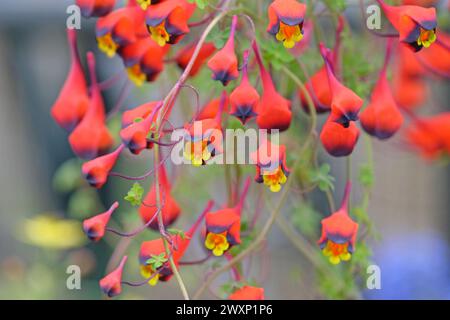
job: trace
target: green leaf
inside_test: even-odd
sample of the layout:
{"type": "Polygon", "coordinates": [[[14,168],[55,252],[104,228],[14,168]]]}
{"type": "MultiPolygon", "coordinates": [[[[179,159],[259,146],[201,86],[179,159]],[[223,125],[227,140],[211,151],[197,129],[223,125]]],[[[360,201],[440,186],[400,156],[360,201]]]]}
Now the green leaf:
{"type": "Polygon", "coordinates": [[[70,216],[79,219],[83,219],[93,215],[93,213],[98,211],[102,209],[99,204],[97,199],[98,199],[95,189],[87,187],[85,188],[81,188],[77,190],[70,196],[67,210],[70,216]]]}
{"type": "Polygon", "coordinates": [[[165,256],[165,253],[162,253],[158,255],[151,255],[151,259],[150,257],[146,262],[146,264],[151,266],[153,270],[156,270],[165,264],[168,260],[165,256]]]}
{"type": "Polygon", "coordinates": [[[137,183],[134,183],[132,187],[124,198],[127,201],[133,206],[137,206],[141,204],[142,198],[144,191],[144,190],[140,184],[136,182],[137,183]]]}
{"type": "Polygon", "coordinates": [[[278,42],[274,41],[259,41],[259,43],[263,52],[263,56],[265,61],[269,61],[275,70],[279,70],[283,67],[289,64],[295,60],[295,57],[282,45],[278,42]]]}
{"type": "Polygon", "coordinates": [[[185,232],[179,229],[172,228],[168,228],[167,231],[170,234],[175,235],[179,235],[183,240],[186,239],[187,236],[186,236],[185,232]]]}
{"type": "Polygon", "coordinates": [[[216,48],[221,49],[219,48],[223,48],[228,39],[230,31],[230,27],[228,27],[221,29],[217,27],[216,26],[209,34],[206,41],[209,42],[213,42],[216,48]]]}
{"type": "Polygon", "coordinates": [[[325,163],[319,168],[310,172],[310,174],[309,178],[311,182],[316,183],[321,191],[335,190],[334,189],[334,184],[335,178],[329,174],[331,169],[331,168],[329,164],[325,163]]]}
{"type": "Polygon", "coordinates": [[[53,188],[57,191],[63,193],[67,193],[72,191],[80,185],[82,181],[81,172],[81,164],[80,160],[76,159],[70,159],[65,162],[58,168],[53,177],[53,182],[52,180],[53,188]]]}
{"type": "Polygon", "coordinates": [[[372,166],[371,166],[367,164],[365,165],[361,165],[359,172],[359,178],[358,176],[359,181],[364,187],[369,188],[373,186],[374,180],[374,174],[372,166]]]}

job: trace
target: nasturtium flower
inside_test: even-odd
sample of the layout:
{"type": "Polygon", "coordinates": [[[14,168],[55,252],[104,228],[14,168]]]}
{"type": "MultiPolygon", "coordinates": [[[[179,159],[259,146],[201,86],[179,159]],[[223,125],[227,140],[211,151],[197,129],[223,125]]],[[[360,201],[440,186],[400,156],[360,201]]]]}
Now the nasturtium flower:
{"type": "Polygon", "coordinates": [[[109,173],[114,166],[119,156],[124,148],[122,143],[116,150],[110,153],[96,158],[87,162],[82,165],[82,173],[85,178],[91,186],[99,189],[105,184],[108,178],[109,173]]]}
{"type": "Polygon", "coordinates": [[[154,41],[147,37],[139,39],[136,41],[119,49],[118,53],[121,56],[129,78],[136,86],[142,86],[144,82],[150,82],[156,80],[157,76],[160,74],[164,67],[163,59],[168,47],[162,48],[155,43],[154,41]]]}
{"type": "Polygon", "coordinates": [[[79,6],[82,15],[87,18],[92,17],[101,17],[106,15],[113,10],[117,0],[75,0],[75,4],[79,6]]]}
{"type": "Polygon", "coordinates": [[[244,61],[245,61],[242,72],[242,79],[240,85],[236,87],[230,95],[230,101],[231,107],[230,114],[236,117],[244,124],[251,118],[255,117],[257,115],[255,111],[258,105],[260,97],[257,91],[251,84],[248,77],[248,58],[249,52],[245,50],[244,55],[244,61]]]}
{"type": "MultiPolygon", "coordinates": [[[[179,206],[171,194],[171,186],[168,180],[165,168],[163,164],[159,167],[158,171],[160,197],[159,201],[162,207],[161,212],[164,226],[167,227],[174,223],[179,216],[181,211],[179,206]]],[[[152,218],[153,220],[148,227],[155,230],[159,230],[158,225],[158,219],[154,217],[158,210],[156,194],[156,186],[154,183],[145,198],[139,209],[139,213],[144,223],[148,223],[152,218]]]]}
{"type": "Polygon", "coordinates": [[[290,125],[292,117],[291,106],[291,102],[283,97],[277,92],[271,77],[269,73],[264,66],[256,41],[254,41],[252,45],[260,71],[263,87],[263,93],[260,99],[256,112],[257,114],[256,121],[259,128],[268,130],[275,129],[282,131],[284,131],[288,129],[290,125]]]}
{"type": "Polygon", "coordinates": [[[264,300],[264,289],[262,288],[250,286],[242,286],[244,287],[238,289],[231,294],[228,298],[230,300],[264,300]]]}
{"type": "Polygon", "coordinates": [[[240,233],[241,229],[241,215],[243,206],[250,184],[250,179],[248,179],[240,197],[237,205],[231,208],[226,208],[216,211],[208,212],[205,217],[205,221],[206,231],[204,244],[206,248],[212,252],[214,256],[221,256],[233,246],[241,243],[240,233]]]}
{"type": "Polygon", "coordinates": [[[426,49],[437,40],[436,32],[437,25],[436,14],[436,10],[434,7],[426,8],[414,5],[408,5],[392,6],[388,5],[382,0],[377,0],[385,14],[387,18],[399,33],[399,40],[408,45],[408,47],[414,51],[418,51],[425,47],[426,49]]]}
{"type": "Polygon", "coordinates": [[[348,210],[348,203],[351,187],[351,183],[347,181],[344,198],[340,209],[321,221],[322,225],[322,233],[318,243],[324,255],[328,257],[329,261],[333,264],[338,264],[342,261],[346,261],[350,260],[353,253],[354,252],[358,228],[358,224],[349,217],[348,210]]]}
{"type": "Polygon", "coordinates": [[[69,142],[75,154],[79,157],[85,159],[92,159],[106,152],[111,146],[113,142],[113,139],[105,123],[105,108],[95,73],[95,59],[93,53],[89,52],[87,56],[89,69],[91,80],[91,95],[87,111],[84,117],[72,132],[69,137],[69,142]]]}
{"type": "Polygon", "coordinates": [[[440,76],[446,78],[450,78],[450,35],[443,32],[439,30],[439,34],[440,40],[428,49],[420,52],[414,55],[415,58],[426,71],[435,75],[440,76]]]}
{"type": "Polygon", "coordinates": [[[329,85],[331,93],[331,113],[330,118],[331,120],[341,124],[345,127],[349,126],[350,122],[358,120],[358,114],[363,104],[363,100],[350,89],[345,86],[336,78],[331,61],[331,52],[321,42],[320,47],[320,51],[325,63],[329,85]]]}
{"type": "Polygon", "coordinates": [[[272,143],[268,140],[261,141],[257,151],[251,154],[252,161],[256,164],[256,172],[255,181],[258,183],[263,183],[273,192],[279,192],[287,181],[290,171],[286,164],[286,147],[283,145],[277,145],[272,143]]]}
{"type": "MultiPolygon", "coordinates": [[[[212,56],[216,50],[215,44],[207,42],[202,45],[189,73],[189,77],[194,77],[199,72],[201,68],[204,64],[206,60],[212,56]]],[[[180,69],[183,70],[186,68],[191,59],[196,48],[197,43],[189,44],[178,52],[175,58],[177,64],[180,69]]]]}
{"type": "Polygon", "coordinates": [[[164,1],[166,0],[135,0],[137,4],[141,7],[142,10],[146,10],[152,5],[154,5],[160,2],[164,1]]]}
{"type": "Polygon", "coordinates": [[[122,284],[122,275],[125,264],[127,260],[127,256],[124,256],[121,260],[119,266],[110,273],[100,280],[99,283],[100,287],[104,294],[111,298],[118,295],[122,292],[121,282],[122,284]]]}
{"type": "Polygon", "coordinates": [[[169,0],[153,5],[152,5],[150,9],[146,11],[146,19],[145,19],[148,31],[150,34],[152,39],[161,47],[167,44],[176,44],[183,36],[189,32],[189,28],[187,22],[195,10],[195,4],[191,4],[184,0],[169,0]]]}
{"type": "Polygon", "coordinates": [[[119,206],[119,202],[114,202],[110,208],[106,212],[102,213],[90,218],[83,221],[83,229],[86,234],[90,240],[94,241],[98,241],[105,235],[106,227],[110,219],[112,214],[119,206]]]}
{"type": "Polygon", "coordinates": [[[51,109],[51,114],[55,121],[63,128],[68,131],[72,131],[81,120],[85,114],[88,107],[89,101],[88,91],[83,69],[77,47],[77,38],[76,31],[68,28],[67,33],[71,56],[71,65],[69,73],[56,101],[51,109]]]}
{"type": "Polygon", "coordinates": [[[384,65],[380,73],[379,78],[372,93],[371,100],[369,104],[360,115],[361,124],[364,130],[369,134],[376,137],[381,140],[390,138],[393,135],[399,130],[403,122],[403,117],[395,101],[388,83],[386,73],[388,63],[390,56],[391,44],[389,41],[384,65]]]}
{"type": "Polygon", "coordinates": [[[349,122],[346,127],[342,124],[334,121],[330,116],[326,121],[322,128],[320,135],[320,139],[326,151],[331,155],[335,157],[341,157],[350,155],[353,151],[359,138],[360,133],[358,128],[353,121],[349,122]]]}
{"type": "Polygon", "coordinates": [[[133,6],[128,6],[113,11],[107,15],[97,20],[96,27],[96,36],[99,49],[106,54],[110,58],[114,56],[119,48],[123,46],[128,45],[136,41],[138,36],[142,34],[142,28],[145,28],[144,22],[145,14],[139,7],[133,6]]]}
{"type": "Polygon", "coordinates": [[[303,28],[304,18],[306,11],[306,5],[294,0],[274,0],[268,8],[269,23],[266,31],[275,36],[278,41],[283,42],[283,45],[287,48],[293,48],[295,44],[303,39],[303,28]]]}
{"type": "Polygon", "coordinates": [[[127,110],[122,113],[122,128],[124,128],[136,122],[139,122],[143,120],[149,116],[159,105],[161,105],[162,101],[153,101],[146,103],[132,109],[127,110]]]}
{"type": "MultiPolygon", "coordinates": [[[[143,242],[141,245],[139,253],[139,260],[141,275],[145,278],[149,279],[149,285],[154,286],[160,281],[169,281],[173,275],[172,270],[168,261],[168,257],[165,250],[164,243],[162,238],[152,240],[143,242]],[[164,262],[155,268],[155,265],[148,261],[154,257],[161,257],[164,262]]],[[[205,215],[209,211],[214,204],[211,200],[188,231],[184,233],[184,236],[177,234],[171,236],[172,245],[170,246],[170,250],[174,263],[178,267],[179,263],[187,249],[194,235],[205,215]]]]}
{"type": "Polygon", "coordinates": [[[213,57],[209,60],[207,64],[208,68],[213,72],[212,76],[213,80],[219,81],[225,86],[227,86],[229,82],[239,77],[238,64],[238,60],[235,51],[235,42],[234,38],[237,25],[237,16],[233,16],[231,28],[229,37],[224,47],[215,53],[213,57]]]}

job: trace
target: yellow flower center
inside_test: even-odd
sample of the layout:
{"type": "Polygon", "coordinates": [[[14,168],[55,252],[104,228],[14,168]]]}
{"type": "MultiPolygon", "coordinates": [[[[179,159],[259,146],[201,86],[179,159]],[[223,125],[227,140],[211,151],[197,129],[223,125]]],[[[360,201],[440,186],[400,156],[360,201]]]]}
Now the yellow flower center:
{"type": "Polygon", "coordinates": [[[141,265],[140,267],[140,271],[141,275],[145,278],[149,278],[152,277],[148,282],[149,285],[151,286],[155,286],[158,282],[160,275],[161,274],[156,274],[155,276],[155,272],[151,266],[152,265],[141,265]]]}
{"type": "Polygon", "coordinates": [[[219,234],[212,233],[208,233],[205,240],[205,247],[210,250],[212,250],[213,254],[216,256],[222,256],[225,251],[229,248],[229,244],[226,238],[226,232],[219,234]]]}
{"type": "Polygon", "coordinates": [[[140,6],[143,9],[141,10],[146,10],[151,4],[151,0],[137,0],[137,2],[140,6]]]}
{"type": "Polygon", "coordinates": [[[184,155],[185,159],[189,160],[195,166],[200,166],[211,158],[211,153],[208,148],[208,143],[205,139],[201,141],[195,142],[187,142],[184,147],[184,155]]]}
{"type": "Polygon", "coordinates": [[[276,39],[281,42],[282,41],[284,46],[287,48],[293,48],[295,44],[296,43],[301,41],[303,37],[301,30],[299,25],[291,26],[287,25],[282,22],[280,22],[280,27],[278,32],[276,35],[276,39]]]}
{"type": "Polygon", "coordinates": [[[339,264],[341,260],[346,261],[350,260],[351,256],[351,255],[348,251],[348,243],[340,244],[335,243],[330,240],[328,240],[326,245],[324,249],[322,251],[324,255],[325,256],[329,257],[329,261],[334,265],[339,264]]]}
{"type": "Polygon", "coordinates": [[[170,37],[170,36],[165,28],[165,21],[162,22],[162,23],[155,27],[149,26],[149,30],[151,34],[152,39],[160,46],[163,47],[169,41],[170,37]]]}
{"type": "Polygon", "coordinates": [[[420,28],[420,34],[417,40],[417,44],[420,46],[421,45],[426,48],[428,48],[431,44],[435,42],[437,37],[436,36],[435,30],[426,30],[422,28],[420,28]]]}
{"type": "Polygon", "coordinates": [[[139,64],[136,64],[131,67],[127,68],[127,73],[129,78],[135,85],[139,87],[143,85],[143,84],[146,79],[146,75],[142,72],[139,64]]]}
{"type": "Polygon", "coordinates": [[[286,183],[287,179],[287,178],[282,169],[280,165],[275,171],[267,173],[263,173],[263,181],[265,185],[269,186],[271,191],[274,192],[279,192],[281,189],[281,185],[286,183]]]}
{"type": "Polygon", "coordinates": [[[115,55],[118,48],[118,45],[114,42],[112,38],[111,33],[108,33],[103,36],[97,38],[98,44],[99,49],[103,52],[110,58],[111,58],[115,55]]]}

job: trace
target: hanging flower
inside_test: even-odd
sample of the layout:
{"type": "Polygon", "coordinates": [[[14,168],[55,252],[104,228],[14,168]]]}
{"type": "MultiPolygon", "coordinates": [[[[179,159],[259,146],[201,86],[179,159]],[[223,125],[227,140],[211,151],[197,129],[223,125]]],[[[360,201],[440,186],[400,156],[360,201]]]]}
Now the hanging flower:
{"type": "Polygon", "coordinates": [[[351,154],[359,138],[359,130],[354,122],[348,122],[347,127],[342,124],[335,122],[330,116],[325,123],[323,127],[320,135],[320,139],[326,151],[331,155],[335,157],[340,157],[347,156],[351,154]]]}
{"type": "Polygon", "coordinates": [[[428,49],[420,52],[414,55],[414,57],[420,64],[423,69],[432,74],[446,78],[450,78],[450,35],[442,32],[439,29],[440,41],[435,44],[428,49]]]}
{"type": "Polygon", "coordinates": [[[349,217],[347,209],[351,188],[351,183],[347,181],[344,198],[340,209],[332,214],[328,217],[322,220],[322,234],[318,242],[319,245],[324,255],[327,256],[332,264],[338,264],[342,261],[349,261],[355,249],[356,238],[358,229],[358,224],[349,217]]]}
{"type": "Polygon", "coordinates": [[[156,108],[162,104],[162,101],[153,101],[146,103],[132,109],[124,111],[122,114],[122,128],[124,128],[132,124],[132,123],[139,122],[143,120],[149,116],[155,109],[156,108]]]}
{"type": "Polygon", "coordinates": [[[228,298],[230,300],[264,300],[264,289],[262,288],[250,286],[243,286],[242,288],[238,289],[231,294],[228,298]]]}
{"type": "Polygon", "coordinates": [[[105,109],[99,86],[98,85],[95,72],[95,59],[93,54],[90,51],[87,56],[91,81],[91,94],[88,108],[85,116],[69,136],[69,142],[75,154],[81,158],[88,159],[92,159],[106,152],[111,146],[113,142],[113,139],[105,123],[105,109]]]}
{"type": "Polygon", "coordinates": [[[84,17],[88,18],[93,17],[101,17],[106,15],[110,13],[113,9],[117,0],[76,0],[74,3],[80,7],[81,13],[84,17]]]}
{"type": "Polygon", "coordinates": [[[71,67],[68,75],[56,101],[51,109],[51,114],[54,119],[61,127],[70,132],[81,120],[85,114],[88,107],[89,101],[87,86],[77,47],[76,31],[68,28],[67,34],[71,55],[71,67]]]}
{"type": "Polygon", "coordinates": [[[254,87],[251,84],[248,78],[248,60],[249,52],[247,49],[244,53],[243,61],[244,59],[244,64],[242,72],[242,79],[240,85],[236,87],[230,96],[230,100],[231,106],[230,114],[236,117],[244,124],[251,118],[255,117],[258,114],[254,111],[257,107],[260,98],[258,93],[254,87]]]}
{"type": "Polygon", "coordinates": [[[118,267],[99,281],[99,284],[102,291],[110,298],[116,296],[120,294],[122,290],[121,286],[123,269],[127,260],[127,256],[124,256],[121,261],[118,267]]]}
{"type": "Polygon", "coordinates": [[[275,36],[278,41],[283,42],[283,45],[287,48],[293,48],[295,44],[303,39],[303,28],[304,18],[306,11],[306,5],[294,0],[274,0],[268,8],[269,23],[266,31],[275,36]]]}
{"type": "Polygon", "coordinates": [[[112,214],[119,206],[119,202],[114,202],[112,206],[105,212],[83,221],[83,229],[86,234],[90,240],[94,241],[98,241],[103,237],[105,233],[106,227],[110,219],[112,214]]]}
{"type": "MultiPolygon", "coordinates": [[[[212,56],[216,50],[215,44],[207,42],[202,45],[197,56],[189,73],[190,78],[196,76],[204,64],[206,60],[212,56]]],[[[194,44],[189,44],[184,48],[177,53],[175,60],[180,69],[183,70],[186,68],[192,57],[196,48],[196,43],[192,43],[194,44]]]]}
{"type": "Polygon", "coordinates": [[[90,161],[84,163],[82,167],[82,173],[85,178],[91,186],[99,189],[106,183],[109,173],[115,164],[124,147],[122,143],[116,150],[111,153],[94,159],[90,161]]]}
{"type": "Polygon", "coordinates": [[[237,16],[233,16],[230,33],[229,37],[224,47],[215,53],[213,57],[208,61],[207,65],[209,69],[213,72],[212,79],[219,81],[225,86],[227,86],[229,82],[239,77],[238,64],[238,60],[235,51],[235,46],[234,41],[235,33],[238,21],[237,16]]]}
{"type": "Polygon", "coordinates": [[[221,96],[217,98],[211,100],[206,104],[202,107],[198,115],[197,114],[196,120],[203,120],[213,118],[215,118],[220,111],[222,102],[221,102],[223,98],[223,112],[229,112],[229,98],[225,91],[223,92],[221,96]]]}

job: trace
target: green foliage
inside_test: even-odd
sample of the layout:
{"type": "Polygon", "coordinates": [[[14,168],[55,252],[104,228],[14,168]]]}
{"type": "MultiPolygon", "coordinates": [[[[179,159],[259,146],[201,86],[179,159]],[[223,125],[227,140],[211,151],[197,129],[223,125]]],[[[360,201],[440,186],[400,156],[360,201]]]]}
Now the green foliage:
{"type": "Polygon", "coordinates": [[[207,6],[208,2],[208,0],[188,0],[189,3],[194,3],[196,4],[198,9],[203,10],[207,6]]]}
{"type": "Polygon", "coordinates": [[[169,234],[181,236],[179,237],[184,240],[188,236],[186,236],[185,232],[179,229],[173,228],[168,228],[167,231],[169,234]]]}
{"type": "Polygon", "coordinates": [[[136,182],[137,183],[134,183],[132,187],[124,198],[127,201],[133,206],[137,206],[141,204],[142,198],[144,191],[144,190],[140,184],[136,182]]]}
{"type": "Polygon", "coordinates": [[[63,193],[68,193],[72,191],[81,185],[82,181],[81,174],[81,161],[75,158],[66,161],[58,168],[53,177],[53,182],[52,180],[53,188],[57,191],[63,193]]]}
{"type": "Polygon", "coordinates": [[[146,261],[146,264],[151,266],[153,270],[156,270],[165,264],[168,260],[165,253],[162,253],[158,255],[151,255],[151,258],[146,261]]]}
{"type": "Polygon", "coordinates": [[[228,39],[230,31],[230,27],[229,26],[222,29],[218,27],[214,28],[213,29],[209,34],[207,37],[206,41],[214,43],[215,47],[219,49],[224,47],[224,46],[228,39]]]}
{"type": "Polygon", "coordinates": [[[312,238],[316,236],[318,231],[320,228],[320,222],[321,216],[313,207],[310,203],[305,202],[298,207],[294,209],[292,214],[291,221],[295,228],[299,230],[303,234],[308,237],[312,238]]]}
{"type": "Polygon", "coordinates": [[[335,190],[334,189],[334,183],[335,179],[334,177],[330,175],[330,172],[331,168],[329,164],[325,163],[323,164],[322,164],[320,168],[316,169],[310,171],[310,175],[309,178],[311,182],[316,183],[321,191],[335,190]]]}
{"type": "Polygon", "coordinates": [[[289,66],[295,60],[294,56],[290,54],[288,50],[280,42],[274,41],[269,41],[266,40],[262,41],[258,41],[261,48],[263,57],[265,61],[270,61],[272,67],[276,70],[280,70],[281,68],[289,66]]]}
{"type": "Polygon", "coordinates": [[[323,0],[323,2],[331,12],[336,13],[340,13],[344,11],[347,7],[347,1],[345,0],[323,0]]]}
{"type": "Polygon", "coordinates": [[[362,186],[367,187],[365,188],[370,188],[373,186],[374,180],[374,175],[373,168],[371,165],[365,164],[366,165],[361,165],[360,167],[358,179],[362,186]]]}
{"type": "Polygon", "coordinates": [[[83,219],[93,215],[93,214],[101,209],[97,200],[98,198],[95,189],[87,187],[76,190],[70,197],[67,210],[70,216],[74,218],[83,219]]]}

